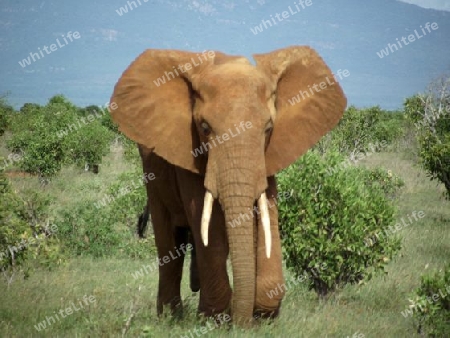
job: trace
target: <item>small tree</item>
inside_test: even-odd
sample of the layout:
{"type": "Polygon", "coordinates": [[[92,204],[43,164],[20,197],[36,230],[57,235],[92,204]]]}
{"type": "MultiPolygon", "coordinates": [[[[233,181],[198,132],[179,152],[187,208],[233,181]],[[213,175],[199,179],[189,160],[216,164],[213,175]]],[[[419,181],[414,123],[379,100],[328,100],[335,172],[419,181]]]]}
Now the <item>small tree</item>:
{"type": "Polygon", "coordinates": [[[43,107],[37,105],[27,104],[22,107],[19,113],[15,115],[11,122],[11,130],[13,134],[12,138],[7,143],[9,149],[23,155],[23,160],[18,163],[19,167],[26,172],[38,175],[42,183],[45,183],[59,171],[66,160],[66,145],[58,135],[75,117],[73,109],[65,103],[54,102],[56,103],[50,103],[43,107]]]}
{"type": "Polygon", "coordinates": [[[10,122],[11,116],[14,112],[14,108],[8,104],[5,97],[0,97],[0,136],[2,136],[9,126],[10,122]]]}
{"type": "Polygon", "coordinates": [[[386,170],[383,176],[380,171],[372,172],[362,168],[350,167],[337,171],[330,175],[328,168],[332,166],[338,166],[343,159],[338,153],[330,153],[324,158],[314,151],[309,151],[296,162],[278,175],[279,191],[292,191],[292,196],[279,201],[279,213],[285,259],[287,267],[297,276],[305,275],[309,276],[308,285],[322,297],[348,283],[357,283],[371,278],[373,273],[384,269],[387,263],[400,248],[399,241],[395,236],[385,235],[394,219],[394,208],[385,193],[392,193],[393,187],[399,184],[386,170]],[[323,266],[327,267],[318,272],[317,266],[323,266]],[[374,242],[371,238],[378,238],[374,242]]]}
{"type": "Polygon", "coordinates": [[[100,124],[100,122],[96,120],[83,126],[75,132],[70,134],[66,139],[68,150],[69,161],[83,168],[87,164],[91,168],[96,168],[102,161],[102,157],[108,154],[110,144],[114,136],[112,132],[100,124]]]}
{"type": "Polygon", "coordinates": [[[20,112],[14,116],[11,127],[14,136],[8,141],[8,146],[13,152],[23,153],[23,159],[19,164],[20,168],[28,173],[38,174],[42,183],[46,183],[52,177],[59,172],[64,164],[73,163],[83,167],[86,163],[92,168],[101,163],[102,156],[106,155],[109,150],[109,143],[112,139],[112,133],[107,128],[102,126],[98,117],[90,117],[93,106],[88,107],[88,118],[82,116],[78,108],[61,95],[56,95],[50,99],[48,104],[44,106],[26,104],[21,108],[20,112]]]}
{"type": "Polygon", "coordinates": [[[404,107],[405,113],[407,117],[414,125],[419,145],[419,155],[422,165],[432,181],[436,179],[444,184],[446,191],[445,196],[450,200],[450,76],[441,76],[430,84],[425,94],[419,94],[405,100],[404,107]]]}

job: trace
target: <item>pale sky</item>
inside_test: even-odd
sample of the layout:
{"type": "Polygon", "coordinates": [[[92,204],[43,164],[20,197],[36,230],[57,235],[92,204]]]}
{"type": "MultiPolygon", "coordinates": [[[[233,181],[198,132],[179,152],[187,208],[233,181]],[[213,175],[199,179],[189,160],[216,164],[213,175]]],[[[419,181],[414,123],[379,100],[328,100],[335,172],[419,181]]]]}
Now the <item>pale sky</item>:
{"type": "Polygon", "coordinates": [[[450,0],[398,0],[400,1],[416,5],[425,8],[429,8],[433,9],[440,10],[450,11],[450,0]]]}

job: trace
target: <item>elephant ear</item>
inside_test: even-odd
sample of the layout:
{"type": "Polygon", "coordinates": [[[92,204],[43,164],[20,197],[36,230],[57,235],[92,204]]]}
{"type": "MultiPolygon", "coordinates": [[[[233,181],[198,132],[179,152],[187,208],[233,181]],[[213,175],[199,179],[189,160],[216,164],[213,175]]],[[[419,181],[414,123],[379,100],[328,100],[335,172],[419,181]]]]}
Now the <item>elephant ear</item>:
{"type": "Polygon", "coordinates": [[[341,88],[334,78],[333,74],[318,54],[311,48],[304,46],[295,46],[284,49],[278,50],[270,53],[254,55],[257,67],[267,75],[273,82],[276,92],[275,100],[276,116],[270,142],[266,151],[266,165],[267,177],[272,175],[291,164],[317,142],[322,136],[333,128],[341,118],[346,107],[346,98],[341,88]]]}
{"type": "Polygon", "coordinates": [[[171,50],[146,50],[125,70],[115,87],[110,103],[112,119],[117,123],[121,132],[134,141],[148,148],[171,163],[195,173],[205,173],[206,155],[193,156],[193,151],[200,146],[198,134],[193,121],[192,112],[194,97],[192,78],[214,62],[214,59],[224,59],[227,55],[211,51],[204,54],[171,50]]]}

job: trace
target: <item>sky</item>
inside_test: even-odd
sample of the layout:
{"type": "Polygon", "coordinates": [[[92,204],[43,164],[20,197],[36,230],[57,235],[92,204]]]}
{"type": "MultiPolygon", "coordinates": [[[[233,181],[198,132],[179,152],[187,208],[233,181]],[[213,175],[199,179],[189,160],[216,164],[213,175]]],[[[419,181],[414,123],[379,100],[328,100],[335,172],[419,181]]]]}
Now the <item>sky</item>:
{"type": "Polygon", "coordinates": [[[146,49],[175,49],[199,52],[206,50],[215,50],[251,58],[253,53],[263,53],[293,45],[309,45],[320,54],[334,73],[347,70],[350,76],[339,80],[350,104],[362,107],[378,105],[385,109],[400,109],[405,98],[425,89],[429,82],[445,72],[450,73],[450,1],[432,0],[240,0],[109,0],[66,2],[54,0],[2,0],[0,8],[0,97],[8,93],[8,101],[17,108],[28,102],[44,104],[54,95],[63,94],[78,106],[97,105],[103,106],[109,100],[115,84],[129,64],[146,49]],[[289,15],[270,26],[267,22],[284,11],[289,15]],[[417,35],[413,43],[406,40],[410,34],[417,35]]]}

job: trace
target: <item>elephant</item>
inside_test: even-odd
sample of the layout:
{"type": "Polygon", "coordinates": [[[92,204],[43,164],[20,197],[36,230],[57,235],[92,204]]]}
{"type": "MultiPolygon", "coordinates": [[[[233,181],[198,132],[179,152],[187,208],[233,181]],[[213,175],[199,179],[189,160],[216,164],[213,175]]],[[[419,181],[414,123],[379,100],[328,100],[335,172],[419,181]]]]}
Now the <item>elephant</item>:
{"type": "MultiPolygon", "coordinates": [[[[148,49],[136,58],[123,73],[116,84],[110,102],[112,118],[122,133],[138,144],[144,173],[154,175],[145,183],[148,200],[146,209],[151,216],[158,256],[165,264],[159,264],[159,281],[157,299],[157,311],[159,316],[167,305],[173,313],[182,307],[180,287],[185,249],[191,241],[196,252],[191,264],[191,288],[200,290],[198,312],[206,317],[230,313],[233,324],[243,327],[251,327],[255,322],[255,317],[273,318],[278,315],[285,290],[270,298],[269,291],[283,284],[281,241],[278,222],[276,173],[294,162],[337,124],[346,108],[347,100],[342,89],[326,64],[316,51],[307,46],[291,46],[266,53],[253,55],[255,64],[245,57],[211,51],[200,53],[176,50],[148,49]],[[230,254],[233,281],[231,289],[226,263],[230,254]],[[166,260],[175,251],[181,255],[166,260]]],[[[141,215],[140,228],[146,215],[141,215]]]]}

